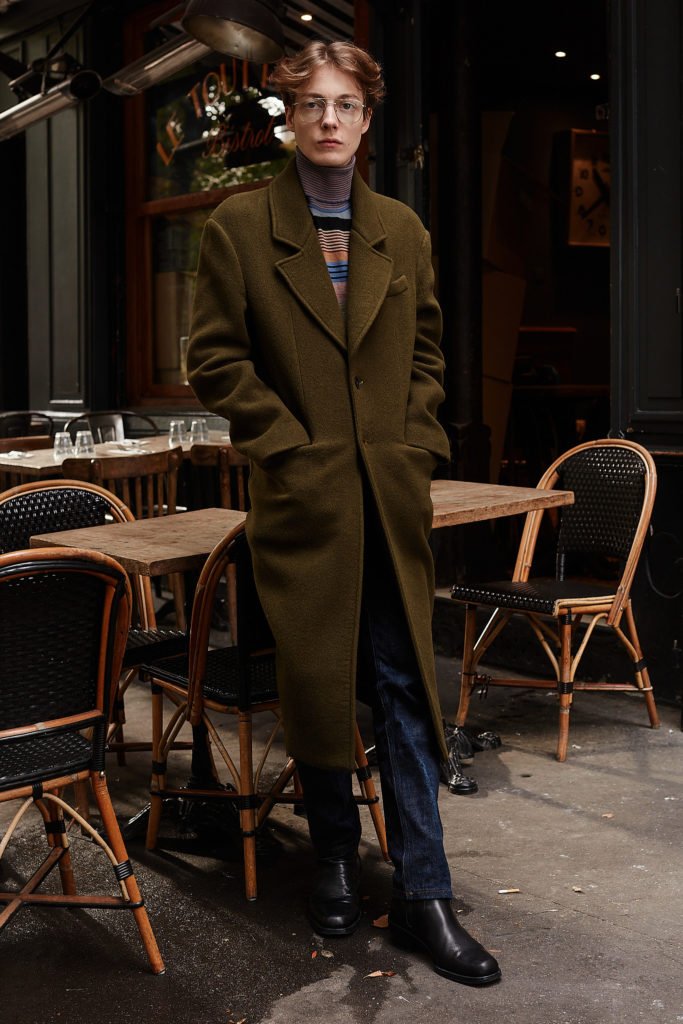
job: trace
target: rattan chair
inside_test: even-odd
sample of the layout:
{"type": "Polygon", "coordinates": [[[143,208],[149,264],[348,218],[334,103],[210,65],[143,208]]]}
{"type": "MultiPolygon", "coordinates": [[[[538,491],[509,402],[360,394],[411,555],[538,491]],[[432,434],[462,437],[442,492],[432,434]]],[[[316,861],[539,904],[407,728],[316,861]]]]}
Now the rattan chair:
{"type": "Polygon", "coordinates": [[[13,438],[48,434],[52,435],[54,427],[54,421],[50,416],[43,413],[31,410],[24,411],[11,411],[0,413],[0,437],[4,438],[13,437],[13,438]]]}
{"type": "MultiPolygon", "coordinates": [[[[109,491],[94,484],[73,480],[32,481],[0,494],[0,554],[29,547],[33,535],[135,520],[126,504],[109,491]]],[[[157,625],[149,578],[134,575],[131,579],[135,601],[132,626],[129,631],[123,663],[124,671],[118,685],[114,708],[114,718],[108,738],[109,749],[116,751],[120,763],[125,763],[124,751],[150,750],[150,742],[129,743],[124,740],[123,730],[125,722],[124,693],[137,673],[137,666],[145,660],[180,653],[186,649],[186,634],[181,630],[159,628],[157,625]]]]}
{"type": "Polygon", "coordinates": [[[559,701],[559,730],[556,758],[564,762],[567,754],[570,711],[575,690],[635,691],[644,697],[652,728],[660,726],[647,667],[639,643],[629,592],[650,520],[656,489],[656,470],[650,454],[638,444],[623,440],[598,440],[579,445],[554,461],[538,483],[539,488],[560,488],[574,492],[574,504],[559,510],[554,579],[530,577],[543,511],[528,513],[512,580],[453,586],[452,599],[467,604],[460,697],[456,723],[461,726],[465,723],[472,691],[479,686],[484,693],[488,686],[534,687],[557,690],[559,701]],[[550,661],[555,678],[551,680],[505,678],[477,672],[478,662],[514,615],[523,615],[550,661]],[[598,623],[611,627],[633,664],[635,682],[579,682],[575,677],[581,659],[598,623]],[[495,609],[476,643],[476,612],[479,605],[495,609]],[[595,578],[586,578],[582,564],[589,559],[595,578]],[[577,579],[577,565],[583,570],[577,579]]]}
{"type": "MultiPolygon", "coordinates": [[[[169,798],[230,801],[239,809],[245,868],[245,892],[248,900],[256,899],[256,830],[263,824],[276,802],[301,803],[300,788],[286,791],[295,774],[295,763],[289,758],[273,784],[262,785],[264,764],[280,726],[276,676],[274,642],[255,588],[250,553],[242,526],[231,532],[211,553],[201,574],[193,606],[188,656],[155,662],[145,668],[152,681],[154,745],[150,819],[148,823],[147,848],[156,848],[163,802],[169,798]],[[229,772],[230,787],[218,787],[218,776],[210,750],[207,759],[205,780],[192,779],[185,787],[172,786],[167,783],[167,759],[174,739],[187,720],[195,727],[195,737],[201,725],[229,772]],[[235,568],[237,642],[223,647],[210,645],[211,623],[217,588],[231,566],[235,568]],[[276,720],[255,771],[253,764],[252,739],[252,715],[263,712],[270,713],[276,720]],[[238,723],[237,755],[234,760],[210,717],[212,712],[235,716],[238,723]],[[169,699],[175,709],[164,727],[164,696],[169,699]]],[[[356,729],[357,774],[361,789],[358,801],[369,806],[383,854],[388,860],[384,823],[360,734],[356,729]]],[[[192,762],[195,776],[197,761],[192,762]]]]}
{"type": "Polygon", "coordinates": [[[221,507],[245,511],[249,510],[248,482],[250,461],[230,445],[219,446],[214,444],[193,444],[190,451],[191,466],[200,471],[209,471],[211,487],[200,488],[200,496],[195,507],[212,507],[215,503],[213,499],[216,479],[218,484],[218,500],[221,507]]]}
{"type": "Polygon", "coordinates": [[[34,805],[43,819],[49,853],[29,880],[17,889],[0,892],[0,929],[24,906],[123,909],[132,911],[154,973],[163,973],[164,967],[113,809],[106,782],[104,756],[111,699],[120,670],[131,613],[131,588],[123,568],[107,555],[67,548],[23,550],[0,556],[0,618],[4,635],[0,664],[0,802],[22,800],[0,844],[0,857],[25,813],[34,805]],[[76,890],[69,838],[72,823],[78,823],[109,858],[120,895],[79,895],[76,890]],[[64,787],[77,781],[90,783],[102,820],[104,837],[62,798],[64,787]],[[42,882],[57,866],[63,892],[55,894],[37,892],[42,882]]]}
{"type": "Polygon", "coordinates": [[[152,419],[145,415],[126,410],[102,411],[85,413],[68,421],[64,428],[75,439],[77,431],[88,429],[92,432],[95,442],[119,441],[130,438],[157,436],[160,430],[152,419]]]}

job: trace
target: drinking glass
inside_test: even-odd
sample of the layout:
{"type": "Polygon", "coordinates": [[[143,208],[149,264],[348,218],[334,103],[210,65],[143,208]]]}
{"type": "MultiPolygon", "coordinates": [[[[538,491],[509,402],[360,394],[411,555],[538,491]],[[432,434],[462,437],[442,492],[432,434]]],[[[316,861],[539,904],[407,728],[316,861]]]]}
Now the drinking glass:
{"type": "Polygon", "coordinates": [[[75,455],[79,457],[95,455],[95,450],[93,436],[90,430],[77,431],[75,446],[75,455]]]}
{"type": "Polygon", "coordinates": [[[169,447],[175,447],[182,444],[186,441],[185,420],[171,420],[169,426],[169,447]]]}
{"type": "Polygon", "coordinates": [[[203,417],[198,419],[192,420],[190,431],[190,439],[193,444],[198,443],[208,443],[209,439],[209,431],[206,420],[203,417]]]}
{"type": "Polygon", "coordinates": [[[56,461],[61,461],[65,458],[72,456],[74,452],[73,444],[69,432],[56,432],[54,438],[53,456],[56,461]]]}

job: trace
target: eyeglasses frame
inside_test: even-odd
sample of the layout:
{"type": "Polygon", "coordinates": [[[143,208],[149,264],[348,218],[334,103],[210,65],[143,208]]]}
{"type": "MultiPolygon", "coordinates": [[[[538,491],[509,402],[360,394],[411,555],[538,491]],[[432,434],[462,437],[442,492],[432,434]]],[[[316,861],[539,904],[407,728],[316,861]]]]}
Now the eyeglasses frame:
{"type": "MultiPolygon", "coordinates": [[[[342,102],[348,102],[349,99],[329,100],[322,97],[310,97],[309,99],[291,103],[292,110],[296,107],[309,102],[315,102],[321,111],[318,120],[322,121],[329,106],[333,107],[336,119],[339,124],[343,124],[337,109],[337,103],[342,102]],[[320,105],[324,102],[324,107],[320,105]]],[[[348,122],[348,127],[359,123],[365,119],[368,109],[367,104],[360,104],[361,116],[356,120],[352,122],[348,122]]],[[[315,120],[306,123],[315,124],[315,120]]],[[[350,101],[357,102],[355,99],[350,101]]]]}

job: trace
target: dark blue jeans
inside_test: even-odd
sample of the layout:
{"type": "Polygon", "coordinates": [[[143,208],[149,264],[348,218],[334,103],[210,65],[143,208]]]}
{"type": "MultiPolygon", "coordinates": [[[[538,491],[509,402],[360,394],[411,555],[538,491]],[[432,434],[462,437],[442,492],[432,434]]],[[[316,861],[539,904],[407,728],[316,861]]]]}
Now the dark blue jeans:
{"type": "MultiPolygon", "coordinates": [[[[438,808],[439,770],[439,750],[390,556],[372,503],[366,500],[365,557],[357,675],[358,697],[372,708],[389,852],[394,868],[394,888],[397,895],[410,899],[447,898],[452,896],[450,874],[443,847],[443,833],[438,808]]],[[[351,773],[320,769],[298,762],[312,843],[319,857],[346,857],[356,852],[361,833],[358,807],[353,797],[351,773]]]]}

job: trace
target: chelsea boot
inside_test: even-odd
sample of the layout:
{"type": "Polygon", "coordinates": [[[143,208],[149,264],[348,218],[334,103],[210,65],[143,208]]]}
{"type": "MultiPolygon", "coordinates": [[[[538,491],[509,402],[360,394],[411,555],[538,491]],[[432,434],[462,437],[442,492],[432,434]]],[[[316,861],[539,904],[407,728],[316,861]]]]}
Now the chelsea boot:
{"type": "Polygon", "coordinates": [[[496,959],[462,927],[453,912],[450,899],[408,900],[393,898],[389,914],[389,925],[391,937],[395,944],[403,948],[421,950],[431,957],[435,972],[447,978],[467,985],[487,985],[500,979],[501,972],[496,959]]]}
{"type": "Polygon", "coordinates": [[[361,915],[359,894],[360,860],[358,853],[346,858],[323,858],[318,861],[318,868],[314,887],[308,905],[309,917],[317,933],[324,936],[343,936],[352,934],[359,924],[361,915]]]}

